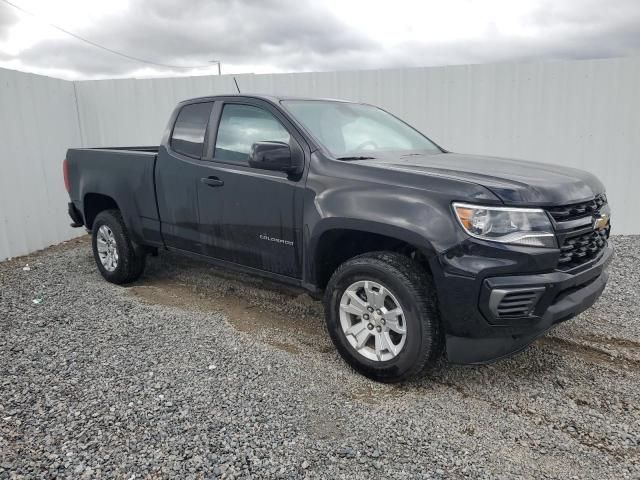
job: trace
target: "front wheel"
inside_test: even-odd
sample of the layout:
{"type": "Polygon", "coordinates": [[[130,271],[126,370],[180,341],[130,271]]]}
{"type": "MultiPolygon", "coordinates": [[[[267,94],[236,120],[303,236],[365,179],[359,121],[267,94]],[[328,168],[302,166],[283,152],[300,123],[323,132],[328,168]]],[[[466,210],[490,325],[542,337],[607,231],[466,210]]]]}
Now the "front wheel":
{"type": "Polygon", "coordinates": [[[415,262],[405,256],[392,252],[374,252],[355,257],[341,265],[331,277],[325,293],[325,313],[328,331],[338,351],[352,367],[369,378],[383,382],[399,382],[417,375],[438,358],[442,351],[443,344],[435,294],[430,276],[415,262]]]}
{"type": "Polygon", "coordinates": [[[99,213],[93,222],[92,235],[92,247],[95,261],[100,272],[107,281],[117,284],[123,284],[135,281],[142,275],[145,267],[146,257],[143,252],[137,251],[129,236],[120,212],[116,210],[107,210],[99,213]]]}

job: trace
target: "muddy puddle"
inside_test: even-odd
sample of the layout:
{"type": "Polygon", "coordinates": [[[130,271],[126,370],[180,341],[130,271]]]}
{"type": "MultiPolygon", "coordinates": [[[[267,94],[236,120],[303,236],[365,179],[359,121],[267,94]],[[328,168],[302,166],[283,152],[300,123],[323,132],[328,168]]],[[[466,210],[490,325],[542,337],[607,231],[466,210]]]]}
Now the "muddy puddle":
{"type": "Polygon", "coordinates": [[[586,361],[593,363],[602,364],[611,367],[640,369],[640,348],[637,343],[630,340],[620,339],[613,340],[604,338],[589,334],[583,334],[579,339],[579,341],[575,341],[564,338],[548,335],[537,340],[536,344],[547,347],[565,354],[574,355],[586,361]]]}
{"type": "Polygon", "coordinates": [[[406,397],[409,393],[418,391],[417,389],[403,384],[389,385],[371,383],[351,390],[348,395],[352,399],[357,400],[370,405],[378,405],[406,397]]]}
{"type": "Polygon", "coordinates": [[[228,278],[220,278],[226,285],[223,291],[216,289],[204,289],[198,285],[182,283],[173,279],[149,279],[140,284],[126,288],[129,294],[146,303],[171,307],[187,310],[217,313],[223,313],[228,324],[236,330],[256,337],[275,348],[293,354],[299,354],[308,349],[321,353],[332,352],[332,347],[323,327],[323,318],[318,315],[316,302],[304,295],[300,298],[283,295],[277,292],[267,292],[273,299],[255,298],[247,298],[242,295],[244,287],[232,284],[228,278]]]}

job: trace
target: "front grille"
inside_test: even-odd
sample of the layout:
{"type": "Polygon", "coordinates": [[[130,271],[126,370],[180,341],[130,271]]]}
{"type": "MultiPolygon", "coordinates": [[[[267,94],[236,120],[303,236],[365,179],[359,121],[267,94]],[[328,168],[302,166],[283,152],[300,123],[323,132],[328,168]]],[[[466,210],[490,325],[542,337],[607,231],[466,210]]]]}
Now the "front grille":
{"type": "Polygon", "coordinates": [[[559,269],[568,270],[574,268],[596,257],[604,249],[609,233],[609,228],[601,230],[592,231],[575,236],[566,238],[560,247],[561,253],[558,263],[559,269]]]}
{"type": "Polygon", "coordinates": [[[492,311],[496,318],[526,317],[532,312],[540,297],[544,293],[545,287],[537,287],[533,288],[509,289],[496,289],[492,290],[489,304],[492,311]]]}
{"type": "Polygon", "coordinates": [[[560,222],[574,219],[594,214],[596,212],[607,202],[605,195],[600,195],[589,201],[563,206],[546,208],[547,210],[556,221],[560,222]]]}

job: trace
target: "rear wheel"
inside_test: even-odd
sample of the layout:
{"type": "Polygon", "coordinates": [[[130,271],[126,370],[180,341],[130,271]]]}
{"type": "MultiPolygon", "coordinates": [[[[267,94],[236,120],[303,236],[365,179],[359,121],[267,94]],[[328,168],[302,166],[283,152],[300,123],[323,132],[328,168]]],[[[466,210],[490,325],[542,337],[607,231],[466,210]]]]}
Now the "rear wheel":
{"type": "Polygon", "coordinates": [[[127,230],[119,210],[106,210],[99,213],[93,222],[92,237],[92,246],[94,257],[99,271],[107,281],[118,284],[130,283],[138,279],[144,271],[146,260],[146,254],[140,249],[136,249],[128,234],[127,230]]]}
{"type": "Polygon", "coordinates": [[[355,369],[368,377],[381,382],[398,382],[417,375],[439,358],[443,347],[435,294],[430,276],[416,263],[405,256],[392,252],[375,252],[356,257],[342,264],[331,277],[325,293],[325,315],[330,336],[343,358],[355,369]]]}

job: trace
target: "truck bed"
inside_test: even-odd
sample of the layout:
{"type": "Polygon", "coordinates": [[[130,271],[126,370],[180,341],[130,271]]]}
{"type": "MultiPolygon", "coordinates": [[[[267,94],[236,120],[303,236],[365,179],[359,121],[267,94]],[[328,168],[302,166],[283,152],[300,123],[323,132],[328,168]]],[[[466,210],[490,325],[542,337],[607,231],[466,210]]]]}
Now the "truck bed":
{"type": "Polygon", "coordinates": [[[128,147],[92,148],[69,149],[66,156],[69,180],[70,196],[74,205],[81,213],[86,227],[91,228],[94,213],[86,205],[95,204],[96,197],[103,196],[114,200],[125,217],[124,219],[134,240],[146,243],[160,242],[160,224],[156,202],[154,183],[154,170],[159,146],[136,146],[128,147]],[[95,202],[87,202],[88,198],[95,202]]]}

